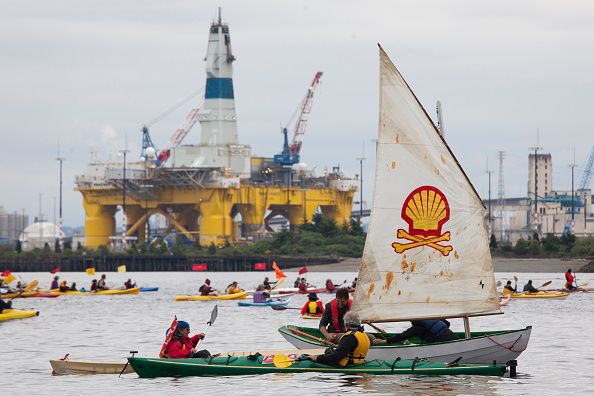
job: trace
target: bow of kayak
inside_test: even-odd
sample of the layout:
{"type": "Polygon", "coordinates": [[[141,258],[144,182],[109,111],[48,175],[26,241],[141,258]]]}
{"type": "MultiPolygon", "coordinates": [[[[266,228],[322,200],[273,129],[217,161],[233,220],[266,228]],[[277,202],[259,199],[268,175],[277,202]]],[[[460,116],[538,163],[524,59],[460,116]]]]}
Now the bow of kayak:
{"type": "Polygon", "coordinates": [[[40,315],[39,314],[39,311],[32,309],[28,310],[10,309],[4,309],[0,315],[0,321],[4,321],[16,319],[22,319],[40,315]]]}

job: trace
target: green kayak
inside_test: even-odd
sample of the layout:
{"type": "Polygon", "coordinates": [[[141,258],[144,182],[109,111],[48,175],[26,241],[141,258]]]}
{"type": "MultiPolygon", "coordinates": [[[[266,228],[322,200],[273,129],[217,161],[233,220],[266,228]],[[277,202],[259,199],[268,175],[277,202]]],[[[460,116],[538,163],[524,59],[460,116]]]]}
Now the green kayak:
{"type": "Polygon", "coordinates": [[[167,377],[252,375],[256,374],[312,372],[359,374],[388,375],[398,374],[413,375],[476,375],[503,376],[507,370],[507,365],[479,364],[471,364],[449,365],[445,363],[430,362],[422,360],[389,360],[385,361],[373,360],[363,364],[344,367],[323,365],[307,360],[291,360],[286,364],[277,365],[269,356],[257,355],[247,356],[233,356],[206,358],[170,359],[131,357],[127,359],[140,378],[167,377]]]}

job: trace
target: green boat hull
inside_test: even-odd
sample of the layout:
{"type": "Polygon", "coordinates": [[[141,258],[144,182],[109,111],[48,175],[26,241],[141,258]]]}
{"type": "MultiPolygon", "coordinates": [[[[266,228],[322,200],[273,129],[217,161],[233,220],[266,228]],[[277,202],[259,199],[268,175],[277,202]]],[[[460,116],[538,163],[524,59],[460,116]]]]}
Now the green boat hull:
{"type": "Polygon", "coordinates": [[[507,370],[506,365],[478,364],[464,364],[450,367],[445,363],[440,363],[424,361],[402,360],[396,361],[392,360],[384,361],[374,360],[358,365],[343,367],[323,365],[308,360],[302,361],[296,361],[288,367],[275,367],[273,363],[263,364],[263,356],[259,356],[253,359],[243,356],[229,356],[227,357],[179,359],[170,359],[131,357],[127,359],[140,378],[169,377],[253,375],[257,374],[313,372],[354,374],[393,375],[472,375],[503,376],[507,370]]]}

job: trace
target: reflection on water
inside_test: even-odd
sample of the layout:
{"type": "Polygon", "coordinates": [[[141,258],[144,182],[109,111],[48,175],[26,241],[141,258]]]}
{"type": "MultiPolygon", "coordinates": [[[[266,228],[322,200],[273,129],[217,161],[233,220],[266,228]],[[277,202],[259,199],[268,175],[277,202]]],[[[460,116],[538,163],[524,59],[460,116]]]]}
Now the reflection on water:
{"type": "MultiPolygon", "coordinates": [[[[0,338],[2,345],[0,373],[11,382],[1,388],[13,394],[47,394],[50,389],[63,394],[103,394],[110,391],[132,395],[163,394],[167,392],[202,393],[207,389],[215,394],[302,395],[370,394],[379,395],[463,395],[591,393],[592,371],[594,339],[589,335],[594,324],[594,294],[575,293],[564,300],[514,300],[504,307],[505,315],[476,318],[471,321],[473,330],[517,328],[532,325],[533,331],[528,350],[519,358],[518,379],[459,376],[454,377],[386,376],[301,373],[234,377],[204,377],[140,379],[136,375],[114,376],[51,376],[48,360],[62,357],[69,352],[71,359],[124,360],[130,350],[138,350],[140,356],[155,356],[159,351],[165,332],[174,316],[190,322],[193,332],[204,331],[215,302],[174,302],[174,295],[195,293],[207,274],[214,286],[221,289],[237,279],[242,287],[253,290],[266,274],[256,273],[108,273],[108,282],[119,286],[130,276],[140,285],[161,287],[159,292],[128,296],[63,296],[53,299],[18,299],[13,302],[16,308],[36,308],[42,312],[37,318],[0,323],[0,338]]],[[[290,345],[278,334],[277,328],[286,324],[317,325],[299,317],[296,310],[275,311],[269,308],[252,307],[242,308],[232,301],[219,302],[219,315],[201,347],[213,351],[289,349],[290,345]]],[[[531,278],[536,285],[553,279],[552,287],[562,286],[562,274],[520,274],[521,282],[531,278]]],[[[352,280],[354,273],[312,273],[307,275],[310,282],[322,286],[327,278],[352,280]]],[[[83,273],[60,273],[61,277],[86,287],[92,278],[83,273]]],[[[38,279],[42,286],[48,287],[52,276],[48,273],[22,274],[24,279],[38,279]]],[[[306,301],[306,296],[293,296],[290,306],[299,307],[306,301]]],[[[407,324],[387,324],[386,330],[401,331],[407,324]]],[[[452,320],[454,330],[463,330],[461,320],[452,320]]],[[[497,280],[513,279],[513,274],[497,274],[497,280]]],[[[324,303],[329,301],[330,295],[320,294],[324,303]]],[[[297,273],[288,273],[288,280],[296,278],[297,273]]]]}

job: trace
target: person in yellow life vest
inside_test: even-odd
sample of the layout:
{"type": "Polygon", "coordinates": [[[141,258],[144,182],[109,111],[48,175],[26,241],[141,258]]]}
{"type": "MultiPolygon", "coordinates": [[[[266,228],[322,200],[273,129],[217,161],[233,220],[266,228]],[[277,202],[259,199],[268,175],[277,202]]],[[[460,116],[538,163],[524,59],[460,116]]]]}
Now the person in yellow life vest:
{"type": "Polygon", "coordinates": [[[324,311],[324,308],[322,303],[317,296],[316,292],[311,292],[308,296],[308,301],[304,305],[301,310],[301,315],[305,315],[321,317],[324,311]]]}
{"type": "Polygon", "coordinates": [[[361,364],[365,362],[365,357],[370,347],[371,343],[369,336],[364,331],[359,317],[357,313],[349,311],[344,315],[344,323],[347,328],[347,332],[340,337],[336,349],[328,349],[324,355],[302,355],[302,358],[308,359],[321,364],[343,366],[361,364]]]}
{"type": "Polygon", "coordinates": [[[233,281],[227,288],[227,294],[234,294],[242,292],[243,290],[238,287],[238,283],[237,281],[233,281]]]}
{"type": "Polygon", "coordinates": [[[512,284],[510,280],[509,279],[503,289],[503,294],[508,294],[510,295],[514,293],[517,293],[517,289],[514,287],[512,287],[512,284]]]}

